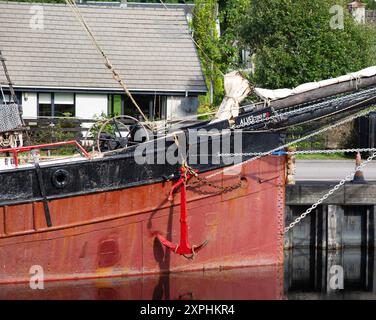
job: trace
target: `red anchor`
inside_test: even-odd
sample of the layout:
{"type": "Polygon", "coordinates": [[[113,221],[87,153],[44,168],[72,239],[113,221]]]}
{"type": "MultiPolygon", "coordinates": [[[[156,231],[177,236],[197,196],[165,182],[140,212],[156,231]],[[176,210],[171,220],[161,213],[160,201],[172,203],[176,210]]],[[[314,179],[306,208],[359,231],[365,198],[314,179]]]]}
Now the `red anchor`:
{"type": "Polygon", "coordinates": [[[159,233],[157,236],[158,240],[166,247],[177,254],[182,255],[189,259],[193,259],[197,252],[203,248],[208,242],[207,240],[198,246],[194,245],[190,247],[188,240],[187,208],[186,195],[186,182],[192,177],[192,173],[197,175],[197,171],[188,172],[186,166],[183,165],[180,170],[181,174],[181,178],[173,185],[168,198],[169,202],[173,200],[173,194],[176,189],[180,187],[181,200],[180,207],[180,241],[179,245],[171,242],[161,235],[159,233]]]}

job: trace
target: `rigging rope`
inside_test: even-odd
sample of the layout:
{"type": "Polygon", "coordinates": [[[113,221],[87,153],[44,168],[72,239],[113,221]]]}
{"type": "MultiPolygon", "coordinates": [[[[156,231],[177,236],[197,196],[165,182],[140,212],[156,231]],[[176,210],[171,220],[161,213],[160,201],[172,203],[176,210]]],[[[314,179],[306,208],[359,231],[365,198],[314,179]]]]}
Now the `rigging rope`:
{"type": "Polygon", "coordinates": [[[7,104],[6,99],[2,86],[1,82],[0,85],[0,90],[2,95],[3,103],[6,107],[7,104]]]}
{"type": "Polygon", "coordinates": [[[232,165],[223,169],[212,174],[207,176],[206,179],[209,179],[226,172],[232,170],[235,168],[259,159],[265,156],[271,155],[273,153],[281,150],[291,146],[299,142],[301,142],[320,134],[354,120],[358,118],[366,115],[371,112],[376,110],[376,106],[368,109],[369,110],[362,111],[354,115],[337,122],[337,123],[330,125],[315,131],[307,135],[295,140],[278,147],[272,149],[268,151],[259,153],[260,154],[252,158],[232,165]]]}
{"type": "MultiPolygon", "coordinates": [[[[194,38],[191,33],[190,31],[189,34],[188,34],[193,42],[196,46],[201,52],[205,57],[206,61],[211,63],[213,67],[215,67],[220,74],[224,77],[225,75],[220,69],[214,61],[215,60],[211,59],[205,51],[198,43],[194,38]]],[[[166,10],[170,10],[166,5],[163,0],[159,0],[159,1],[163,6],[166,10]]],[[[191,14],[198,19],[198,16],[192,10],[191,14]]],[[[186,6],[188,4],[183,0],[186,6]]],[[[228,54],[226,54],[227,58],[229,58],[228,54]]],[[[206,36],[207,39],[210,37],[206,36]]]]}
{"type": "MultiPolygon", "coordinates": [[[[250,123],[246,122],[247,123],[237,125],[233,128],[240,129],[247,126],[261,123],[266,122],[268,123],[274,120],[280,120],[299,113],[306,113],[310,111],[315,111],[319,109],[323,109],[333,103],[337,103],[339,104],[346,101],[360,96],[366,94],[374,92],[376,96],[376,88],[369,89],[354,93],[349,95],[343,96],[338,97],[334,99],[328,100],[318,103],[301,108],[289,111],[282,113],[278,113],[268,118],[264,118],[256,119],[250,123]]],[[[357,103],[352,105],[345,109],[353,108],[360,104],[373,100],[376,97],[372,97],[361,101],[357,103]]],[[[341,108],[340,112],[344,111],[341,108]]],[[[327,115],[323,116],[326,117],[327,115]]],[[[317,120],[319,119],[314,119],[317,120]]]]}
{"type": "Polygon", "coordinates": [[[95,47],[105,60],[105,65],[112,73],[114,79],[118,82],[130,99],[144,119],[147,124],[149,121],[135,100],[124,81],[109,59],[107,55],[96,39],[94,35],[81,13],[75,1],[76,0],[64,0],[71,8],[77,19],[81,24],[84,28],[89,37],[93,43],[95,47]]]}

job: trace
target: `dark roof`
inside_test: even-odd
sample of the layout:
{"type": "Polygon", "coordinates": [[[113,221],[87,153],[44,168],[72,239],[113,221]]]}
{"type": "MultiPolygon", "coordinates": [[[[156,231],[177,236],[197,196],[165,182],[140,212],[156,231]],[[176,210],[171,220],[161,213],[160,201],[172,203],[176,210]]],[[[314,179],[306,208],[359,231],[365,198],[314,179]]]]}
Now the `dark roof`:
{"type": "Polygon", "coordinates": [[[119,6],[136,7],[157,8],[164,9],[167,7],[168,9],[172,8],[173,9],[182,9],[184,10],[186,14],[192,14],[193,10],[195,6],[193,3],[163,3],[157,2],[153,3],[149,2],[129,2],[123,3],[120,1],[93,1],[87,0],[89,1],[83,1],[77,5],[86,4],[102,6],[119,6]]]}
{"type": "MultiPolygon", "coordinates": [[[[118,7],[84,6],[80,5],[80,10],[101,45],[114,65],[120,72],[128,86],[132,91],[195,92],[201,93],[207,90],[196,49],[190,36],[184,10],[148,7],[118,7]]],[[[112,91],[120,88],[112,78],[110,71],[103,65],[103,61],[69,7],[61,5],[0,2],[0,49],[7,60],[7,64],[12,80],[16,87],[51,88],[94,89],[112,91]],[[43,30],[30,27],[35,13],[32,9],[33,4],[43,8],[43,30]]],[[[0,81],[5,82],[5,76],[0,72],[0,81]]]]}
{"type": "Polygon", "coordinates": [[[354,8],[363,8],[367,5],[365,3],[361,3],[363,2],[356,0],[358,1],[354,1],[348,4],[349,7],[354,8]]]}

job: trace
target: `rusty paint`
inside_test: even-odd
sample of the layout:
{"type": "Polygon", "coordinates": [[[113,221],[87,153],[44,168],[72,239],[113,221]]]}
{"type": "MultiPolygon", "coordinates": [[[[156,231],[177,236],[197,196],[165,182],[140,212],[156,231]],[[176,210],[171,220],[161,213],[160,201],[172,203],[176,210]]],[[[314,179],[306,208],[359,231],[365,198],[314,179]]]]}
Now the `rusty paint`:
{"type": "Polygon", "coordinates": [[[118,241],[115,239],[108,239],[100,241],[98,249],[98,267],[101,268],[111,267],[115,265],[120,259],[120,254],[118,241]]]}
{"type": "Polygon", "coordinates": [[[141,300],[145,299],[180,300],[219,300],[280,299],[284,297],[279,294],[283,289],[277,275],[284,267],[271,267],[236,269],[229,270],[165,274],[157,276],[134,277],[130,278],[55,282],[45,284],[45,290],[30,290],[28,284],[8,285],[2,285],[0,292],[0,299],[41,299],[45,300],[52,299],[77,300],[86,299],[113,299],[130,300],[134,299],[141,300]]]}
{"type": "Polygon", "coordinates": [[[279,236],[281,215],[283,216],[284,200],[280,197],[284,190],[284,158],[272,156],[244,165],[237,176],[221,175],[216,176],[213,182],[220,183],[224,186],[239,182],[240,177],[247,178],[247,183],[243,187],[228,193],[221,194],[207,186],[189,188],[187,195],[189,234],[189,242],[194,243],[210,238],[210,242],[196,257],[194,261],[188,261],[183,257],[175,255],[156,243],[154,236],[156,231],[164,234],[170,242],[178,242],[179,230],[180,197],[175,197],[173,205],[166,200],[172,183],[158,183],[151,185],[50,201],[51,216],[55,226],[47,229],[42,203],[4,207],[0,213],[3,218],[3,232],[0,228],[0,283],[29,282],[29,267],[36,264],[45,267],[47,281],[86,278],[93,278],[173,272],[246,266],[269,265],[281,263],[280,257],[283,244],[279,236]],[[282,178],[259,185],[258,179],[268,179],[278,175],[282,178]]]}

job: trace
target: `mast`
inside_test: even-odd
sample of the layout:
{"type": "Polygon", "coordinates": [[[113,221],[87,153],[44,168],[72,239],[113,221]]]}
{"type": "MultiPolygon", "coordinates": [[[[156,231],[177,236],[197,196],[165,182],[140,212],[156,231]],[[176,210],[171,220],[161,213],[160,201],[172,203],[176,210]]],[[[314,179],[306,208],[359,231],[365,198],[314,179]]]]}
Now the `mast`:
{"type": "Polygon", "coordinates": [[[28,128],[26,127],[22,116],[23,112],[22,107],[19,102],[12,83],[5,61],[5,60],[0,49],[0,60],[5,76],[9,90],[10,94],[9,105],[4,100],[4,104],[0,110],[0,148],[6,148],[23,147],[23,132],[25,133],[28,144],[29,142],[29,136],[27,132],[28,128]]]}
{"type": "Polygon", "coordinates": [[[19,102],[14,90],[13,85],[10,78],[7,67],[5,63],[5,59],[2,55],[1,49],[0,52],[0,61],[2,65],[9,89],[11,94],[11,98],[10,101],[12,98],[15,104],[19,105],[19,102]]]}

